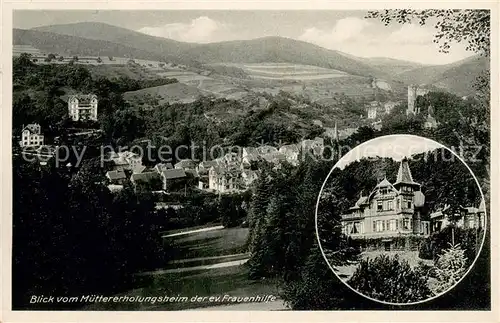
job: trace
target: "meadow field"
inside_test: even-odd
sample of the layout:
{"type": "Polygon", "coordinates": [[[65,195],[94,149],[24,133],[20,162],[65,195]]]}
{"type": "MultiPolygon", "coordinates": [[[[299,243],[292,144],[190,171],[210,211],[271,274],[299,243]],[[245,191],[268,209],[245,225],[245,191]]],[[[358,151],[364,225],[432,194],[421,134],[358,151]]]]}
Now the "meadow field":
{"type": "Polygon", "coordinates": [[[224,228],[219,225],[211,227],[203,226],[161,233],[165,243],[165,250],[169,257],[169,261],[164,268],[155,271],[136,274],[136,288],[114,296],[125,296],[156,297],[161,296],[188,297],[188,301],[154,303],[150,302],[123,302],[118,304],[108,303],[98,303],[87,306],[85,310],[180,310],[208,308],[230,310],[257,310],[261,309],[280,310],[285,309],[284,303],[280,300],[268,303],[250,302],[242,303],[201,301],[191,302],[192,297],[222,297],[227,294],[233,297],[245,297],[271,295],[277,296],[279,291],[274,280],[263,280],[253,281],[248,278],[248,269],[245,264],[249,257],[246,246],[249,228],[224,228]]]}

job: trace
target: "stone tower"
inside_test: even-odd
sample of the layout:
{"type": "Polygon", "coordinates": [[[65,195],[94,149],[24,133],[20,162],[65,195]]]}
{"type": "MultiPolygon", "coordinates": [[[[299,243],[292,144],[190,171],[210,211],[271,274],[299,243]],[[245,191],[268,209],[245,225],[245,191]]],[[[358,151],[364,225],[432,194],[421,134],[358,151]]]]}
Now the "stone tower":
{"type": "Polygon", "coordinates": [[[408,88],[408,107],[406,113],[408,116],[411,112],[411,114],[417,114],[416,107],[415,102],[416,104],[417,91],[417,87],[413,85],[409,85],[408,88]]]}

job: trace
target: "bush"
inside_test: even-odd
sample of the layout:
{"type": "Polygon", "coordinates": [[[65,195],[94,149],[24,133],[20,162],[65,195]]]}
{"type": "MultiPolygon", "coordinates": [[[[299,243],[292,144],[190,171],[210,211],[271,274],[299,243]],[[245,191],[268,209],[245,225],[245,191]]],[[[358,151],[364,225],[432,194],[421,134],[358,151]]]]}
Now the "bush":
{"type": "MultiPolygon", "coordinates": [[[[426,259],[435,260],[442,254],[444,250],[448,249],[449,245],[452,241],[452,227],[448,226],[442,230],[434,233],[423,241],[419,250],[419,257],[422,259],[426,259]]],[[[472,229],[474,228],[467,229],[455,227],[453,232],[455,243],[460,243],[461,248],[465,251],[465,256],[467,259],[467,265],[471,265],[476,257],[477,252],[480,248],[484,232],[484,229],[472,229]]]]}
{"type": "Polygon", "coordinates": [[[400,261],[398,256],[390,257],[386,255],[381,255],[373,259],[362,260],[358,266],[355,272],[348,282],[351,287],[365,295],[378,300],[395,303],[409,303],[423,300],[433,295],[428,287],[426,278],[418,271],[414,271],[406,261],[400,261]]]}
{"type": "Polygon", "coordinates": [[[459,245],[454,245],[442,253],[435,262],[435,266],[434,270],[437,282],[431,286],[433,293],[438,294],[445,292],[456,284],[462,278],[466,271],[467,267],[467,259],[465,255],[465,250],[461,249],[459,245]]]}

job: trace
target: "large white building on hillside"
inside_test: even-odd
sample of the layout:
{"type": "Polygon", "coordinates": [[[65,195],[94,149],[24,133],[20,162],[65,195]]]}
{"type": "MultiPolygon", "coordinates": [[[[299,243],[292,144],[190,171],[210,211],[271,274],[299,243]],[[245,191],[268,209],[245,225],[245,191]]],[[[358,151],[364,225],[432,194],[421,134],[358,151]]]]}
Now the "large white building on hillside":
{"type": "Polygon", "coordinates": [[[98,101],[97,96],[92,94],[85,95],[79,94],[81,95],[73,95],[69,97],[68,102],[68,110],[69,116],[73,121],[86,120],[92,120],[97,121],[97,115],[98,101]]]}
{"type": "Polygon", "coordinates": [[[36,124],[28,124],[27,126],[23,127],[21,135],[21,140],[19,143],[21,147],[35,147],[42,146],[44,143],[44,137],[41,133],[41,128],[39,124],[35,123],[36,124]]]}

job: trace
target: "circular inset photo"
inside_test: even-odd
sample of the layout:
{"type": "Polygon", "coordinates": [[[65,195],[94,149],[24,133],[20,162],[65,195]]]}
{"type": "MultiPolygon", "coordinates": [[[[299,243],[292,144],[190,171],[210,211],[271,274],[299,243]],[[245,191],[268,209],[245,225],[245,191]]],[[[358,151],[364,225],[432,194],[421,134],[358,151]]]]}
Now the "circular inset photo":
{"type": "Polygon", "coordinates": [[[326,262],[338,278],[354,291],[372,300],[393,305],[407,305],[427,301],[446,293],[461,281],[473,266],[484,242],[486,219],[485,201],[478,182],[470,168],[455,152],[432,140],[412,135],[390,135],[368,141],[351,150],[337,162],[328,175],[319,194],[316,210],[316,230],[318,242],[326,262]]]}

